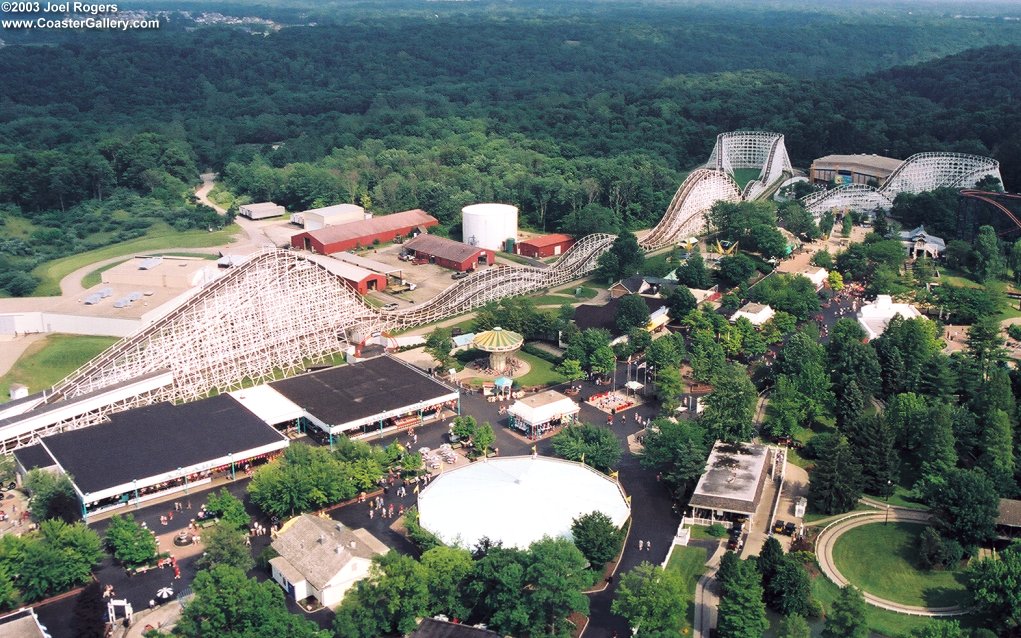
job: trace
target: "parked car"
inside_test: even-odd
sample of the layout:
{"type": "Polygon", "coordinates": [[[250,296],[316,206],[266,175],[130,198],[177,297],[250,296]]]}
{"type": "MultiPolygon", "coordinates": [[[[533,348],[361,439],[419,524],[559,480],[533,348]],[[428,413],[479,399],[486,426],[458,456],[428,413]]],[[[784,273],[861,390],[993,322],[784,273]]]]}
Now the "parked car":
{"type": "Polygon", "coordinates": [[[465,272],[456,272],[451,275],[451,279],[457,280],[465,278],[469,276],[471,272],[467,271],[463,271],[465,272]]]}
{"type": "Polygon", "coordinates": [[[388,311],[392,311],[398,309],[399,305],[399,304],[395,302],[391,302],[386,304],[382,307],[383,310],[388,311]]]}
{"type": "Polygon", "coordinates": [[[797,525],[793,522],[787,522],[784,527],[784,533],[789,536],[794,536],[797,531],[797,525]]]}
{"type": "Polygon", "coordinates": [[[787,523],[781,520],[776,520],[773,527],[773,533],[783,534],[787,523]]]}

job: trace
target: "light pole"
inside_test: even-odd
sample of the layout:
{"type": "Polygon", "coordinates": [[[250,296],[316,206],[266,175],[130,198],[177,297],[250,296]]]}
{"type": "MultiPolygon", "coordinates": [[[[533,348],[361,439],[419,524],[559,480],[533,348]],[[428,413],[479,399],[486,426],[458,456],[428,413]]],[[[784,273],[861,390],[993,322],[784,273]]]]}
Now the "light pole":
{"type": "Polygon", "coordinates": [[[892,483],[891,479],[886,482],[888,486],[886,498],[886,516],[885,520],[884,525],[888,525],[890,508],[889,501],[892,483]]]}

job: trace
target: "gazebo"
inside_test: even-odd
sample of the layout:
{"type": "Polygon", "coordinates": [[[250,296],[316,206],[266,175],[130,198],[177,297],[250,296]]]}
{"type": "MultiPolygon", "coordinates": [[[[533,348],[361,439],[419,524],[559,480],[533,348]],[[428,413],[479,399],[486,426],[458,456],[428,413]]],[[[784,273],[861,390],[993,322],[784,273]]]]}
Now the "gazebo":
{"type": "Polygon", "coordinates": [[[475,347],[490,354],[490,368],[499,373],[503,373],[509,370],[508,361],[509,355],[521,348],[525,339],[518,333],[497,327],[477,334],[472,342],[475,347]]]}
{"type": "Polygon", "coordinates": [[[513,384],[513,380],[505,376],[499,376],[494,380],[494,384],[499,394],[503,394],[510,395],[513,384]]]}

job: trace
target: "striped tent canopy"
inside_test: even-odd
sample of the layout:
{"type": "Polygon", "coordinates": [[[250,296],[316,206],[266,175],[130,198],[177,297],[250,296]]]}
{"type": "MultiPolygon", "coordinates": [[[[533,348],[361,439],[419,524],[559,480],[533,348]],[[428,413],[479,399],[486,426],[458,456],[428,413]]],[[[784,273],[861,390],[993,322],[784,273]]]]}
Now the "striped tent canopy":
{"type": "Polygon", "coordinates": [[[521,347],[524,340],[521,335],[513,331],[505,330],[499,327],[496,327],[491,330],[479,333],[475,337],[472,344],[477,348],[487,352],[507,352],[515,350],[521,347]]]}

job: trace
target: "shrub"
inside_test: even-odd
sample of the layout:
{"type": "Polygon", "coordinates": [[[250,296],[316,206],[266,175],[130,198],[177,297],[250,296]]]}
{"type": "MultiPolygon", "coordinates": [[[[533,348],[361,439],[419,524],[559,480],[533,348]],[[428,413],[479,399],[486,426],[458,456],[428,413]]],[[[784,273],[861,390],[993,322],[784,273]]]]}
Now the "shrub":
{"type": "Polygon", "coordinates": [[[718,538],[722,538],[727,535],[727,530],[721,523],[715,523],[707,528],[707,534],[713,537],[718,538]]]}

